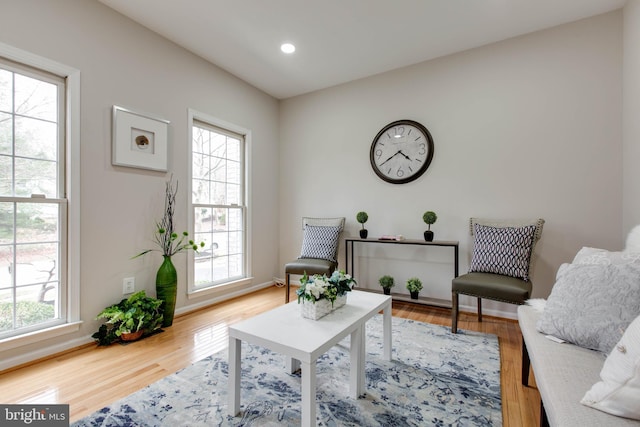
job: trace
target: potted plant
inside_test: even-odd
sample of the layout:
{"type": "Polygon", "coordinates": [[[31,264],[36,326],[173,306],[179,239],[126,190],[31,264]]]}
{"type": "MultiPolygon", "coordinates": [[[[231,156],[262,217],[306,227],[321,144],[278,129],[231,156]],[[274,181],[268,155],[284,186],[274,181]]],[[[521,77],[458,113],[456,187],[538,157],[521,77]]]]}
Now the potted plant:
{"type": "Polygon", "coordinates": [[[171,178],[165,185],[165,203],[164,214],[161,220],[156,222],[156,230],[154,237],[158,249],[147,249],[132,258],[136,258],[153,251],[160,251],[163,256],[163,261],[156,274],[156,296],[163,302],[162,309],[164,318],[162,327],[172,326],[175,309],[177,294],[177,272],[171,258],[181,251],[192,250],[196,251],[206,245],[203,241],[197,244],[189,238],[188,232],[184,231],[180,236],[175,230],[174,217],[178,184],[174,186],[171,178]]]}
{"type": "Polygon", "coordinates": [[[390,289],[395,285],[393,276],[385,275],[381,277],[380,276],[379,283],[380,285],[383,289],[385,295],[390,295],[390,289]]]}
{"type": "Polygon", "coordinates": [[[158,299],[146,296],[145,291],[143,290],[133,294],[128,298],[122,300],[118,303],[107,307],[97,315],[96,319],[106,319],[106,321],[92,337],[98,342],[98,345],[108,345],[118,340],[127,341],[133,341],[151,333],[161,326],[163,319],[163,314],[161,308],[163,301],[158,299]]]}
{"type": "Polygon", "coordinates": [[[411,296],[411,299],[418,299],[418,295],[420,290],[423,288],[421,280],[416,277],[414,277],[407,280],[406,287],[410,292],[411,296]]]}
{"type": "Polygon", "coordinates": [[[361,238],[366,239],[368,235],[368,230],[364,228],[364,224],[368,221],[368,215],[366,212],[362,211],[357,213],[356,217],[357,221],[358,222],[362,225],[362,229],[359,231],[360,237],[361,238]]]}
{"type": "Polygon", "coordinates": [[[435,234],[430,230],[430,225],[434,224],[437,220],[437,216],[435,212],[432,211],[428,211],[423,214],[423,220],[428,226],[428,230],[424,232],[424,235],[425,241],[432,242],[435,234]]]}

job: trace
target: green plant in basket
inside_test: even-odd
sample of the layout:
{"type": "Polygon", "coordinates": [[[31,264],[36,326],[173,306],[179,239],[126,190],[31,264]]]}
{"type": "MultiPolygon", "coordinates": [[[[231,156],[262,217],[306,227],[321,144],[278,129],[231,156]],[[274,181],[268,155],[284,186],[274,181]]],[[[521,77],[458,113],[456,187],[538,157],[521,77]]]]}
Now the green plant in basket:
{"type": "Polygon", "coordinates": [[[148,334],[161,327],[163,319],[163,314],[160,308],[163,301],[158,299],[146,296],[145,291],[143,290],[133,294],[128,298],[123,299],[119,303],[107,307],[100,312],[95,319],[106,319],[106,323],[100,326],[99,330],[91,336],[100,344],[98,345],[108,345],[115,341],[119,340],[123,334],[128,334],[142,331],[143,335],[148,334]]]}
{"type": "Polygon", "coordinates": [[[352,287],[356,285],[356,281],[349,275],[342,271],[335,270],[330,277],[317,274],[309,277],[305,272],[300,281],[301,285],[296,291],[299,303],[303,300],[309,301],[314,303],[319,300],[323,299],[327,299],[333,304],[337,298],[352,290],[352,287]]]}

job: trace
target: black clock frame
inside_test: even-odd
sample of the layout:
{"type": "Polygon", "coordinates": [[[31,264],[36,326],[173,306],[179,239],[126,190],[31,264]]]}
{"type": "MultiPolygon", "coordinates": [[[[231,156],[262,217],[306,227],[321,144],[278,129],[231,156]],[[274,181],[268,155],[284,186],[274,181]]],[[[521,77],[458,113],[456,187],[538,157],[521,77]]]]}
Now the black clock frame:
{"type": "Polygon", "coordinates": [[[380,130],[373,140],[370,150],[370,161],[372,168],[378,177],[387,182],[394,184],[404,184],[415,180],[424,174],[428,168],[433,158],[434,148],[434,144],[432,136],[426,127],[416,121],[404,119],[391,122],[380,130]],[[396,126],[405,124],[413,126],[417,128],[426,136],[428,148],[428,154],[425,162],[416,173],[406,178],[392,179],[381,172],[376,165],[374,155],[376,143],[383,134],[388,130],[396,126]]]}

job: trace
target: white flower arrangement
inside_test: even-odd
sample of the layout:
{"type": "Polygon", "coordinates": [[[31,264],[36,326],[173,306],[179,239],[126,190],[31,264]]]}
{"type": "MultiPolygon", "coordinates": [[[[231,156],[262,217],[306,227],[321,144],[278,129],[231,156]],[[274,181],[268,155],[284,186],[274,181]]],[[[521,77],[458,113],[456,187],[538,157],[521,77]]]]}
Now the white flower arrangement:
{"type": "Polygon", "coordinates": [[[296,292],[298,296],[298,304],[303,300],[309,301],[314,303],[319,300],[326,299],[330,301],[332,305],[338,296],[341,296],[349,292],[356,283],[355,279],[343,271],[335,270],[330,277],[317,274],[310,277],[305,273],[301,280],[301,285],[296,292]]]}

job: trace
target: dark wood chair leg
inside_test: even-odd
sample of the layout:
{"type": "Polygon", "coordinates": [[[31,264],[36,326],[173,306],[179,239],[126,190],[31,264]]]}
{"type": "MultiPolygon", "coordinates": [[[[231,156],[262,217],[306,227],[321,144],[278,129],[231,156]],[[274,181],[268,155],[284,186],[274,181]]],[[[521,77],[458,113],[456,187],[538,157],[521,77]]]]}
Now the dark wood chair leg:
{"type": "Polygon", "coordinates": [[[530,359],[526,345],[523,337],[522,342],[522,368],[521,377],[522,385],[528,386],[528,382],[530,369],[530,359]]]}
{"type": "Polygon", "coordinates": [[[477,302],[478,320],[480,322],[482,322],[482,305],[481,298],[477,298],[477,302]]]}
{"type": "Polygon", "coordinates": [[[452,318],[452,326],[451,330],[453,334],[457,333],[458,311],[458,293],[454,292],[452,292],[452,310],[451,314],[452,318]]]}
{"type": "Polygon", "coordinates": [[[285,274],[286,290],[285,299],[285,303],[288,303],[290,299],[290,274],[288,273],[285,274]]]}

